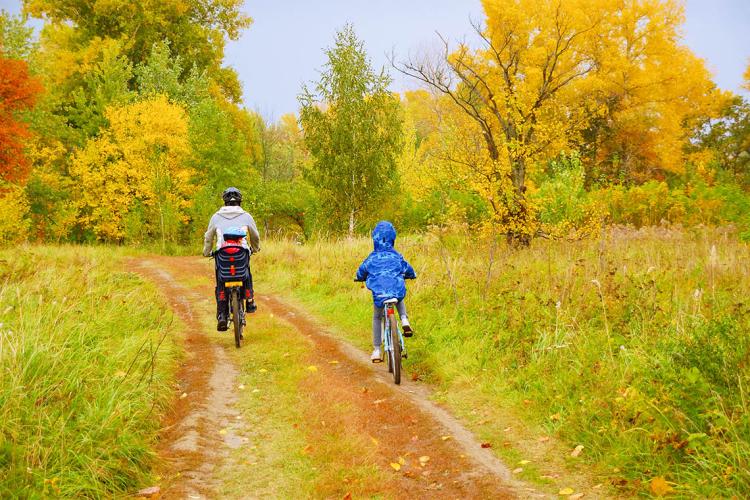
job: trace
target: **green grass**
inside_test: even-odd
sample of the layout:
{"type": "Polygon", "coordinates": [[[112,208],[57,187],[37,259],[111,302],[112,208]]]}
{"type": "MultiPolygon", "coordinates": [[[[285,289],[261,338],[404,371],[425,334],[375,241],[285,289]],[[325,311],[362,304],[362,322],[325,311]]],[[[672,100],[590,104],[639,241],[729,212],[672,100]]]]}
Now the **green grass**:
{"type": "Polygon", "coordinates": [[[60,247],[30,247],[0,252],[0,497],[107,497],[127,495],[150,480],[150,470],[155,457],[153,450],[162,411],[173,396],[172,385],[178,353],[174,337],[179,326],[154,288],[135,274],[123,271],[122,250],[108,248],[60,247]]]}
{"type": "MultiPolygon", "coordinates": [[[[698,230],[689,233],[662,229],[636,231],[614,230],[598,241],[564,242],[536,241],[531,249],[515,250],[466,234],[435,234],[398,239],[397,247],[415,266],[419,279],[408,283],[407,307],[419,334],[412,340],[407,368],[437,385],[438,397],[466,419],[480,436],[496,443],[509,439],[502,428],[517,415],[527,423],[529,436],[551,434],[569,445],[559,461],[573,465],[586,462],[600,482],[615,484],[622,494],[648,493],[651,479],[663,476],[680,496],[750,496],[750,418],[746,404],[750,375],[750,250],[730,232],[698,230]],[[579,458],[569,457],[569,450],[580,443],[586,447],[579,458]]],[[[269,242],[254,263],[259,286],[290,295],[327,319],[350,340],[364,349],[369,345],[370,295],[351,282],[358,263],[371,251],[371,241],[364,240],[317,242],[302,246],[289,242],[269,242]]],[[[522,457],[530,450],[512,444],[493,447],[511,461],[522,457]]],[[[530,466],[529,479],[538,473],[530,466]]]]}

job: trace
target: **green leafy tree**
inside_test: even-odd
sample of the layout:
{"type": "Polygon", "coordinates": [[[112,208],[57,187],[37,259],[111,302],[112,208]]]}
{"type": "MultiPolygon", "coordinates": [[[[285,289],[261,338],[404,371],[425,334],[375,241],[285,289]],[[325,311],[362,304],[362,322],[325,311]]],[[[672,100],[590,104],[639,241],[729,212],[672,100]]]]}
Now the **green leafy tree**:
{"type": "Polygon", "coordinates": [[[0,10],[0,51],[6,57],[16,59],[27,59],[35,48],[35,44],[32,40],[33,29],[27,26],[24,17],[10,15],[6,10],[0,10]]]}
{"type": "Polygon", "coordinates": [[[329,210],[334,229],[347,219],[349,236],[353,234],[357,221],[363,213],[383,200],[393,187],[397,161],[402,145],[402,120],[398,99],[386,89],[391,80],[385,72],[375,73],[368,60],[362,42],[358,40],[351,25],[347,25],[337,34],[334,47],[327,50],[328,61],[320,79],[312,91],[305,86],[299,98],[302,107],[300,120],[304,131],[304,142],[312,157],[312,165],[307,173],[309,181],[319,190],[324,206],[329,210]]]}
{"type": "Polygon", "coordinates": [[[234,70],[222,66],[226,40],[236,40],[243,29],[249,26],[252,20],[239,9],[243,0],[163,0],[156,2],[135,2],[128,0],[114,0],[93,2],[89,0],[24,0],[25,10],[35,17],[44,18],[47,22],[42,39],[64,50],[81,53],[100,40],[115,40],[120,42],[125,49],[125,55],[135,65],[141,64],[148,58],[154,43],[160,42],[166,38],[170,40],[172,51],[183,59],[188,70],[195,64],[200,70],[208,70],[230,100],[237,102],[241,96],[239,81],[234,70]]]}

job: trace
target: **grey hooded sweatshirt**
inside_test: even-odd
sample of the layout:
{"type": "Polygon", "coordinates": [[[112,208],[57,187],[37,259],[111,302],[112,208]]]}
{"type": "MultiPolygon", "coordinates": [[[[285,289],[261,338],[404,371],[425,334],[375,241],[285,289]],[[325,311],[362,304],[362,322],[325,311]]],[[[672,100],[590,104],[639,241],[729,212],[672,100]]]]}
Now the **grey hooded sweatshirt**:
{"type": "Polygon", "coordinates": [[[253,253],[260,252],[260,242],[259,233],[255,222],[251,215],[243,210],[240,206],[222,206],[212,217],[204,237],[204,241],[203,256],[210,256],[212,251],[220,248],[223,242],[223,232],[230,227],[245,227],[248,235],[249,245],[253,253]]]}

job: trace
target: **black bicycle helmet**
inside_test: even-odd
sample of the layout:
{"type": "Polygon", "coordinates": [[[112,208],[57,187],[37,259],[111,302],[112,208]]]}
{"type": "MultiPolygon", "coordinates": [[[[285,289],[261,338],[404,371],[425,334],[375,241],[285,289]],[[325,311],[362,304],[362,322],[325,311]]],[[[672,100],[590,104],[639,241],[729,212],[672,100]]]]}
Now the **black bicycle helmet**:
{"type": "Polygon", "coordinates": [[[226,206],[232,202],[235,202],[239,205],[242,201],[242,194],[237,188],[233,187],[228,187],[222,194],[222,198],[226,206]]]}

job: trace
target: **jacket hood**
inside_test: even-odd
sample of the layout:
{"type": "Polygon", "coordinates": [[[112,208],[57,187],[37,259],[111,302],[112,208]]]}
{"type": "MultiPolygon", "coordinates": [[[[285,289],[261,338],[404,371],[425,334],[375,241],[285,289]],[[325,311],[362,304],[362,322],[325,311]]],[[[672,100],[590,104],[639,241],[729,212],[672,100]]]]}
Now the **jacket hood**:
{"type": "Polygon", "coordinates": [[[246,213],[240,206],[223,206],[218,210],[217,214],[225,218],[230,220],[235,218],[246,213]]]}
{"type": "Polygon", "coordinates": [[[375,251],[385,251],[393,249],[393,247],[397,234],[393,225],[387,221],[379,221],[373,230],[372,235],[375,251]]]}

